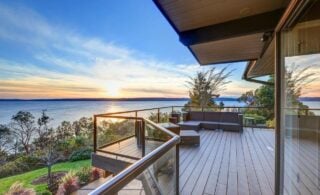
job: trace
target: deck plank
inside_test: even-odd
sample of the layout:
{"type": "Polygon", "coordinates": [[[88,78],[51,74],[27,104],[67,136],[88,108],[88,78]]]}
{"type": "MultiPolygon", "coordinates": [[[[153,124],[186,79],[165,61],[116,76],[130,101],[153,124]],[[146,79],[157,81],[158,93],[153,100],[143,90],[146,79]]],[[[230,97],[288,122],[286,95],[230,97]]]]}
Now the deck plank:
{"type": "Polygon", "coordinates": [[[254,146],[252,142],[252,140],[250,140],[250,134],[253,132],[251,131],[247,131],[243,134],[246,139],[248,145],[249,151],[251,155],[252,160],[254,169],[256,173],[257,178],[260,186],[261,193],[266,195],[273,194],[273,192],[269,184],[268,183],[268,179],[266,175],[265,174],[264,169],[262,165],[258,155],[254,146]]]}
{"type": "Polygon", "coordinates": [[[220,166],[220,170],[218,176],[218,180],[214,194],[218,194],[216,195],[222,194],[226,194],[227,190],[228,178],[229,169],[230,157],[231,139],[231,134],[233,133],[226,132],[227,134],[227,139],[226,148],[225,148],[223,157],[222,162],[220,166]]]}
{"type": "Polygon", "coordinates": [[[246,167],[246,171],[248,180],[249,190],[250,194],[255,195],[261,194],[261,188],[259,182],[258,184],[258,180],[253,164],[253,160],[249,151],[249,149],[245,135],[246,131],[245,130],[242,136],[241,135],[242,148],[244,155],[245,163],[246,167]]]}
{"type": "Polygon", "coordinates": [[[206,157],[206,153],[209,151],[210,147],[212,144],[213,139],[216,137],[214,133],[211,133],[209,137],[208,135],[208,140],[206,145],[204,146],[206,147],[200,147],[200,150],[194,155],[190,155],[190,159],[187,164],[183,164],[186,165],[185,169],[182,165],[181,168],[183,172],[181,173],[180,174],[180,186],[185,186],[185,184],[190,177],[192,177],[192,175],[195,170],[195,169],[200,162],[201,164],[201,160],[203,156],[206,157]]]}
{"type": "Polygon", "coordinates": [[[193,189],[192,194],[203,194],[205,186],[207,181],[214,162],[217,158],[219,150],[223,147],[223,145],[222,143],[224,134],[222,133],[217,133],[218,138],[217,139],[216,143],[213,149],[209,155],[209,157],[204,167],[201,172],[199,177],[193,189]]]}
{"type": "Polygon", "coordinates": [[[224,155],[224,153],[227,143],[227,134],[224,133],[224,136],[222,144],[223,146],[220,151],[219,151],[212,167],[210,172],[209,177],[207,181],[205,186],[204,193],[209,194],[214,194],[215,190],[216,192],[216,188],[218,181],[218,179],[220,168],[222,164],[222,159],[224,155]]]}
{"type": "MultiPolygon", "coordinates": [[[[268,187],[271,189],[272,193],[274,193],[273,188],[274,190],[274,181],[273,183],[274,177],[274,172],[268,162],[268,158],[267,160],[260,146],[257,142],[255,135],[256,134],[260,133],[256,131],[248,131],[248,137],[250,140],[254,149],[254,151],[258,159],[261,170],[262,173],[266,179],[266,187],[268,187]]],[[[274,160],[271,161],[274,162],[274,160]]]]}
{"type": "Polygon", "coordinates": [[[199,159],[198,161],[194,161],[195,165],[193,168],[193,170],[190,169],[189,177],[188,177],[186,182],[183,184],[181,194],[191,194],[192,190],[197,182],[203,169],[207,163],[209,156],[209,155],[212,151],[214,146],[217,141],[218,136],[217,133],[212,134],[214,135],[210,141],[209,146],[208,144],[207,148],[199,159]]]}
{"type": "Polygon", "coordinates": [[[233,133],[232,132],[231,137],[230,155],[229,164],[228,180],[227,185],[227,194],[230,195],[238,194],[238,187],[237,189],[238,184],[238,180],[237,165],[238,167],[237,158],[237,154],[236,141],[239,135],[238,133],[233,133]]]}
{"type": "Polygon", "coordinates": [[[189,146],[191,149],[186,159],[182,160],[180,158],[180,174],[179,174],[181,179],[180,180],[183,184],[183,180],[187,179],[188,174],[187,172],[185,176],[185,171],[191,169],[191,165],[193,165],[191,162],[195,161],[193,160],[198,160],[197,157],[198,159],[201,155],[207,148],[213,135],[213,133],[209,133],[211,134],[205,134],[207,135],[203,136],[202,135],[203,139],[199,138],[201,139],[201,143],[200,146],[189,146]]]}
{"type": "Polygon", "coordinates": [[[240,134],[237,140],[236,139],[237,159],[237,164],[238,182],[238,194],[241,195],[246,195],[250,194],[249,189],[248,178],[247,173],[246,166],[244,158],[244,154],[240,134]]]}

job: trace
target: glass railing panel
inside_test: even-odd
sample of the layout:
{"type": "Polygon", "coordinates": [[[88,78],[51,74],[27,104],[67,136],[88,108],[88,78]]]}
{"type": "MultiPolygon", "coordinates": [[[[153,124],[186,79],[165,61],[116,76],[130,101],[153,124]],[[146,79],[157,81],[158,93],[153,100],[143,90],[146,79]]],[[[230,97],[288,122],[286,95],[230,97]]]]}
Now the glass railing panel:
{"type": "Polygon", "coordinates": [[[159,111],[159,123],[165,123],[170,121],[170,117],[172,117],[172,107],[168,107],[166,108],[160,108],[159,111]]]}
{"type": "Polygon", "coordinates": [[[151,152],[155,149],[160,146],[171,138],[171,136],[165,132],[161,130],[154,125],[146,121],[145,124],[145,154],[147,154],[151,152]]]}
{"type": "MultiPolygon", "coordinates": [[[[142,120],[138,120],[133,118],[124,118],[121,116],[106,116],[104,117],[96,117],[96,147],[97,151],[102,152],[108,154],[114,154],[114,155],[118,154],[121,156],[129,156],[135,158],[142,158],[141,141],[137,136],[137,132],[139,129],[139,125],[142,120]],[[135,149],[133,153],[133,149],[135,149]]],[[[142,126],[140,128],[142,131],[142,126]]]]}
{"type": "Polygon", "coordinates": [[[149,109],[147,110],[138,111],[137,113],[137,116],[140,117],[151,120],[152,121],[156,123],[158,122],[158,113],[159,109],[149,109]]]}
{"type": "Polygon", "coordinates": [[[174,147],[168,151],[153,163],[140,174],[129,182],[129,183],[117,192],[119,194],[143,194],[150,195],[154,194],[161,195],[172,195],[177,194],[177,171],[176,147],[174,147]]]}

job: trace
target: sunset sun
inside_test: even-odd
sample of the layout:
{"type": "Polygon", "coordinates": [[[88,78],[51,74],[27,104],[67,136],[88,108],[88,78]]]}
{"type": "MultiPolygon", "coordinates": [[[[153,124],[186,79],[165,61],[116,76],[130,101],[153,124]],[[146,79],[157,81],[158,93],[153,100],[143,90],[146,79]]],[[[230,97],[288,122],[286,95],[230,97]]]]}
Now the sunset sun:
{"type": "Polygon", "coordinates": [[[106,92],[108,96],[113,97],[118,97],[120,93],[120,86],[118,84],[112,83],[111,82],[107,84],[106,87],[106,92]]]}

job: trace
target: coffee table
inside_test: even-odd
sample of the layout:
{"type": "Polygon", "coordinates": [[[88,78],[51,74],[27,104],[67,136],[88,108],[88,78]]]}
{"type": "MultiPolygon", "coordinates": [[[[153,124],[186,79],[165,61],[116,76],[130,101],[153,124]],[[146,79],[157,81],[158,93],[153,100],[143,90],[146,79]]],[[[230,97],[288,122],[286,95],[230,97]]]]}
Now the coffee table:
{"type": "Polygon", "coordinates": [[[200,143],[200,136],[198,132],[193,130],[181,130],[180,133],[181,144],[186,145],[199,145],[200,143]]]}

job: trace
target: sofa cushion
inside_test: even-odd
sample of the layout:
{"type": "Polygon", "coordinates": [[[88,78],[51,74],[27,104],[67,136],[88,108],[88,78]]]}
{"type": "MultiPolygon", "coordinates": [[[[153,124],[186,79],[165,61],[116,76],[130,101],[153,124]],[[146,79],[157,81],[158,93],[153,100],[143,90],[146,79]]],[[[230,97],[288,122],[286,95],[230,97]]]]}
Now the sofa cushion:
{"type": "Polygon", "coordinates": [[[221,125],[220,123],[220,128],[225,131],[229,131],[242,132],[242,128],[239,124],[231,123],[222,123],[221,125]]]}
{"type": "Polygon", "coordinates": [[[200,128],[200,123],[201,125],[200,121],[186,121],[178,123],[179,127],[180,125],[181,130],[199,130],[200,128]]]}
{"type": "Polygon", "coordinates": [[[192,121],[200,121],[204,120],[204,113],[202,112],[196,111],[193,111],[189,112],[189,119],[187,120],[192,121]]]}
{"type": "Polygon", "coordinates": [[[239,113],[231,112],[221,112],[221,120],[219,121],[223,122],[238,123],[238,124],[240,123],[239,118],[239,113]]]}
{"type": "Polygon", "coordinates": [[[213,129],[211,130],[219,129],[219,124],[220,124],[219,122],[207,121],[201,121],[201,128],[208,129],[213,129]]]}
{"type": "Polygon", "coordinates": [[[221,113],[219,112],[205,112],[204,115],[204,121],[215,121],[219,122],[221,118],[221,113]]]}

